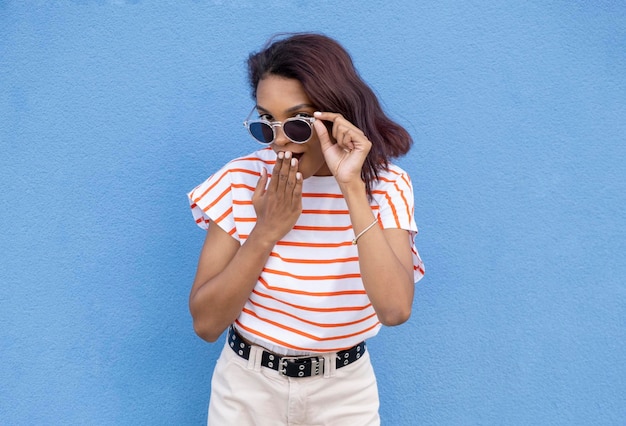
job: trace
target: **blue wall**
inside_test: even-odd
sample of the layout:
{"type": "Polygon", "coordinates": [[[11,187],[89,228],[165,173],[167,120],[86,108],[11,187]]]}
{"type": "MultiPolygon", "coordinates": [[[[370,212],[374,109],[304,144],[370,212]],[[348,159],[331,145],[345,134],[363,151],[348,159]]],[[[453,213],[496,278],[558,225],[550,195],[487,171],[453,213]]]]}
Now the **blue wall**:
{"type": "Polygon", "coordinates": [[[405,326],[385,329],[369,343],[379,378],[385,425],[509,424],[626,425],[626,231],[626,4],[616,1],[391,2],[387,1],[215,1],[34,0],[0,2],[0,350],[0,424],[203,424],[210,378],[221,344],[207,344],[194,336],[186,302],[203,236],[191,218],[184,194],[231,158],[257,148],[240,125],[251,106],[243,61],[274,32],[316,30],[337,38],[349,49],[364,78],[375,88],[390,115],[408,128],[416,140],[414,150],[399,163],[412,174],[416,196],[417,243],[427,267],[427,277],[417,285],[413,317],[405,326]]]}

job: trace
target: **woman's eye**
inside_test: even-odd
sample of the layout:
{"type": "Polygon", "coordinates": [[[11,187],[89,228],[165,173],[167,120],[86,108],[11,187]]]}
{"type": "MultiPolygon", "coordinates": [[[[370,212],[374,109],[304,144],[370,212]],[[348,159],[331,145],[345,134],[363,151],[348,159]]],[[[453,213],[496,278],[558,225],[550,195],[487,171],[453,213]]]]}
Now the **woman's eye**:
{"type": "Polygon", "coordinates": [[[272,121],[272,116],[268,114],[263,114],[259,116],[259,119],[268,121],[272,121]]]}
{"type": "Polygon", "coordinates": [[[311,118],[312,116],[311,114],[304,112],[300,113],[298,113],[294,116],[296,117],[303,118],[311,118]]]}

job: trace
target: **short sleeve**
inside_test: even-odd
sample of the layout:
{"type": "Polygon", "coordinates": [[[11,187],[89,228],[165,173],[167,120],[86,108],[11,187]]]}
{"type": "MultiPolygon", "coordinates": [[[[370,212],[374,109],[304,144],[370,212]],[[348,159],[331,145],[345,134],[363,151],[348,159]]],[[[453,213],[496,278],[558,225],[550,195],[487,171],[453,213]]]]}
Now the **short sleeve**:
{"type": "Polygon", "coordinates": [[[415,245],[415,238],[418,232],[418,229],[414,219],[414,196],[412,184],[409,175],[405,172],[398,168],[394,168],[380,177],[379,183],[374,191],[374,195],[379,207],[378,216],[379,221],[385,229],[393,228],[404,229],[409,231],[410,244],[413,255],[414,277],[415,282],[419,281],[424,275],[424,266],[415,245]]]}
{"type": "Polygon", "coordinates": [[[208,229],[209,220],[213,220],[217,224],[226,232],[238,239],[233,212],[233,201],[231,181],[231,176],[229,170],[224,168],[213,175],[208,179],[188,193],[188,197],[192,214],[197,224],[203,229],[208,229]]]}

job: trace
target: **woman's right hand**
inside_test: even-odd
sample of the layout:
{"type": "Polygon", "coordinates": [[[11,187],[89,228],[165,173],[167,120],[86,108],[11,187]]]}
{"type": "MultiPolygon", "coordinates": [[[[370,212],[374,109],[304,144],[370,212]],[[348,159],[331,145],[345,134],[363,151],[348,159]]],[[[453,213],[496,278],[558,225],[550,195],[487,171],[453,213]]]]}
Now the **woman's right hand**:
{"type": "Polygon", "coordinates": [[[257,221],[254,230],[260,232],[274,243],[278,241],[292,229],[300,215],[302,210],[302,176],[298,169],[298,160],[292,157],[292,153],[288,151],[278,153],[269,184],[266,188],[268,178],[267,171],[263,168],[252,198],[252,202],[257,216],[257,221]]]}

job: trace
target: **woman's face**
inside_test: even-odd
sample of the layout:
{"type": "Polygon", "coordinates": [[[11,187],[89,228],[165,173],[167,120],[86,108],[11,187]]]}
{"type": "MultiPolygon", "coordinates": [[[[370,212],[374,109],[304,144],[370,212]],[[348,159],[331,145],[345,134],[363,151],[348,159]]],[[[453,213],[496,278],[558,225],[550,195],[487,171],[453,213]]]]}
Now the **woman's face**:
{"type": "MultiPolygon", "coordinates": [[[[300,116],[312,117],[316,109],[306,94],[302,85],[298,80],[286,78],[274,75],[269,75],[259,81],[257,88],[257,108],[259,116],[270,121],[283,121],[289,118],[300,116]]],[[[311,176],[329,176],[331,173],[325,162],[318,137],[314,129],[312,136],[306,143],[298,144],[291,142],[284,134],[282,127],[276,126],[276,139],[271,143],[271,147],[276,153],[290,151],[299,162],[298,169],[305,179],[311,176]]]]}

